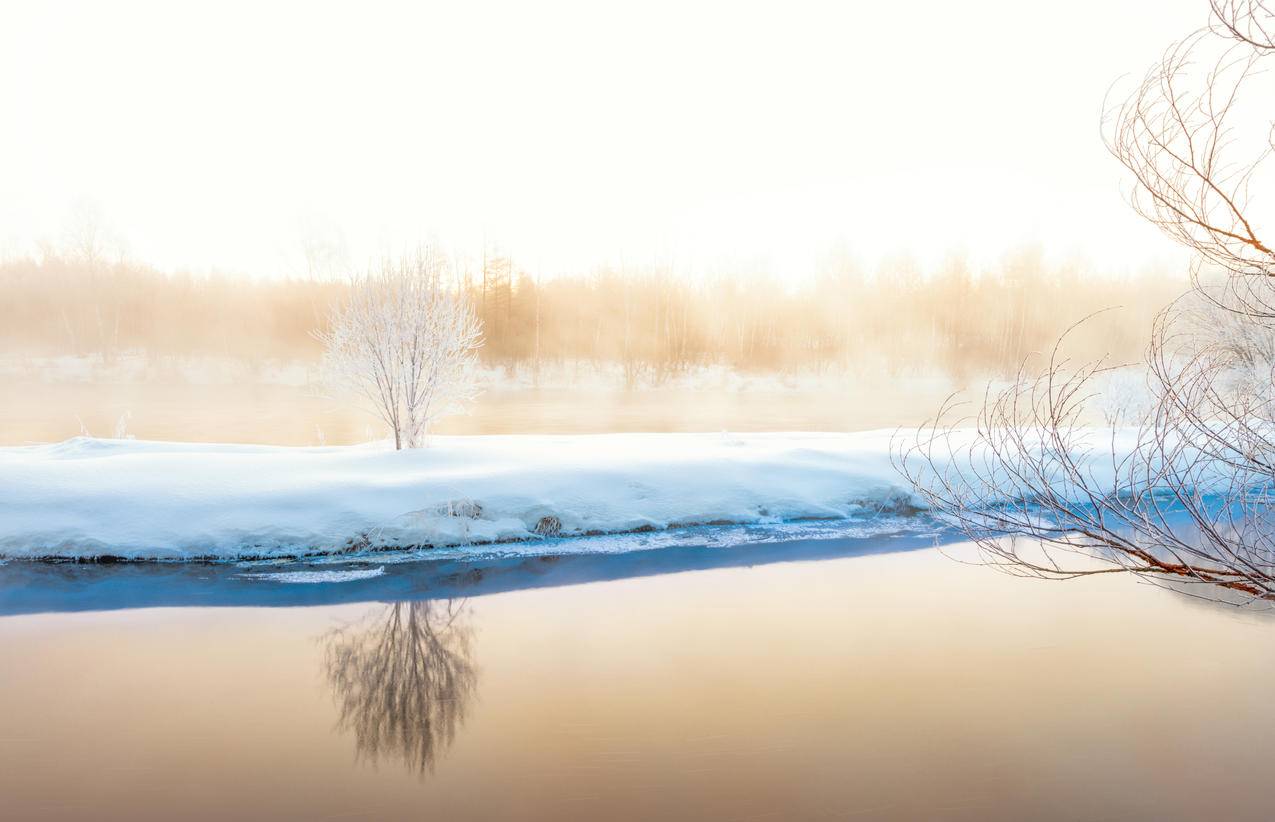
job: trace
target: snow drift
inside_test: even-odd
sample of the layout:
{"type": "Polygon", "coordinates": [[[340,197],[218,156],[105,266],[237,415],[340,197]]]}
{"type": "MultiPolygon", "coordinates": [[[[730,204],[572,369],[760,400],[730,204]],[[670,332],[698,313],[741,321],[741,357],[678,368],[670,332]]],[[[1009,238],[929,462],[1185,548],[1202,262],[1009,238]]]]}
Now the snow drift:
{"type": "Polygon", "coordinates": [[[152,442],[79,438],[52,445],[0,448],[0,558],[236,559],[317,555],[364,549],[460,545],[697,525],[853,517],[908,503],[910,494],[890,465],[890,431],[853,434],[661,434],[434,437],[427,449],[395,452],[382,445],[310,448],[152,442]]]}

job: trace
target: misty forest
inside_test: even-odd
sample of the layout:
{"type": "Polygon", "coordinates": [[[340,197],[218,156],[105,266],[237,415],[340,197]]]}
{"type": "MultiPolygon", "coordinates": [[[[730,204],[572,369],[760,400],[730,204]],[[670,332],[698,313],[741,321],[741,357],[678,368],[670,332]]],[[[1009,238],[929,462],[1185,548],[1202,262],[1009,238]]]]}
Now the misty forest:
{"type": "MultiPolygon", "coordinates": [[[[670,266],[604,269],[582,274],[530,271],[494,250],[485,255],[455,255],[448,268],[457,288],[475,308],[485,339],[479,355],[484,363],[532,374],[547,364],[617,371],[625,388],[656,384],[705,366],[724,366],[749,372],[834,372],[943,375],[957,380],[1012,375],[1027,354],[1046,349],[1068,324],[1100,310],[1123,306],[1118,318],[1098,318],[1084,330],[1085,355],[1110,352],[1131,362],[1142,354],[1155,310],[1186,289],[1187,272],[1161,268],[1104,273],[1083,262],[1050,262],[1039,247],[1006,250],[1001,261],[978,269],[956,252],[930,270],[902,253],[868,270],[848,252],[831,251],[819,268],[795,284],[779,280],[760,263],[708,268],[691,276],[670,266]]],[[[42,256],[0,262],[0,281],[5,289],[4,344],[10,359],[74,356],[107,365],[122,356],[141,356],[154,363],[204,357],[232,358],[249,365],[280,359],[316,364],[323,350],[316,333],[328,328],[331,308],[347,294],[350,277],[380,264],[325,261],[304,272],[282,271],[279,277],[249,281],[223,274],[169,274],[70,241],[42,256]]]]}

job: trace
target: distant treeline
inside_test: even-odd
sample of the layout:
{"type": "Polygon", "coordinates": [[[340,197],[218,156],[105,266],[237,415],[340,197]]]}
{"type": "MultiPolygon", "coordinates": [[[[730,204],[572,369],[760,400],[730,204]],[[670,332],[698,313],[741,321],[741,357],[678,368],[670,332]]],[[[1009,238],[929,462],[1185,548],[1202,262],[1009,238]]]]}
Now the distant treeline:
{"type": "MultiPolygon", "coordinates": [[[[843,369],[893,373],[944,373],[956,379],[1010,374],[1026,354],[1047,349],[1067,326],[1094,312],[1119,306],[1084,324],[1074,335],[1073,354],[1131,360],[1140,356],[1152,315],[1186,287],[1185,274],[1150,271],[1127,278],[1046,264],[1038,252],[1014,254],[990,269],[974,271],[958,257],[928,272],[906,259],[891,260],[868,272],[849,261],[833,262],[802,283],[784,283],[763,273],[705,274],[691,279],[658,269],[597,271],[592,274],[535,278],[504,257],[492,256],[457,276],[483,321],[487,340],[482,355],[488,362],[530,368],[561,361],[619,364],[630,384],[665,379],[706,364],[772,371],[843,369]]],[[[123,352],[140,351],[156,356],[228,356],[246,359],[317,359],[322,351],[312,332],[325,326],[346,285],[319,279],[252,280],[233,276],[166,274],[138,264],[108,264],[54,256],[0,263],[0,354],[91,355],[109,361],[123,352]]]]}

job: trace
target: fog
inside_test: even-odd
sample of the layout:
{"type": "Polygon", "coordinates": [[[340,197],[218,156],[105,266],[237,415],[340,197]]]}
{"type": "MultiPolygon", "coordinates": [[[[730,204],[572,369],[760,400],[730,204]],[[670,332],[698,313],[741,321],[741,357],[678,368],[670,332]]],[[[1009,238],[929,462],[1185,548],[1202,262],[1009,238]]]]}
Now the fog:
{"type": "Polygon", "coordinates": [[[1207,5],[1196,0],[1081,0],[1063,5],[987,0],[976,2],[838,3],[815,0],[783,3],[657,2],[601,6],[577,1],[375,2],[354,12],[338,4],[229,2],[197,11],[144,0],[8,4],[0,32],[0,109],[13,127],[0,130],[0,245],[19,254],[60,235],[73,202],[96,202],[134,255],[167,271],[216,269],[271,278],[294,268],[290,246],[315,224],[335,223],[359,263],[433,234],[473,247],[482,236],[507,242],[517,258],[579,273],[601,263],[650,262],[670,253],[697,266],[728,256],[768,257],[778,277],[797,278],[836,241],[848,242],[871,262],[906,249],[930,265],[960,244],[982,265],[1022,241],[1131,268],[1166,248],[1157,233],[1129,211],[1119,195],[1124,176],[1102,147],[1097,124],[1104,95],[1117,77],[1142,70],[1171,39],[1207,21],[1207,5]]]}
{"type": "Polygon", "coordinates": [[[352,274],[428,241],[442,247],[486,330],[480,400],[441,432],[869,428],[920,421],[949,392],[1004,378],[1073,322],[1102,310],[1071,337],[1076,357],[1138,360],[1152,315],[1186,286],[1181,258],[1121,200],[1122,171],[1100,139],[1101,101],[1115,79],[1148,63],[1175,34],[1205,22],[1208,9],[1193,0],[1031,6],[1000,0],[972,4],[656,3],[605,9],[576,2],[379,3],[358,12],[318,4],[225,5],[197,13],[139,0],[114,4],[46,3],[13,8],[0,29],[0,108],[17,127],[0,132],[0,442],[47,440],[81,434],[295,443],[353,443],[381,435],[373,423],[320,381],[318,341],[352,274]]]}
{"type": "MultiPolygon", "coordinates": [[[[848,253],[830,254],[796,284],[775,276],[762,265],[722,264],[687,280],[658,267],[600,268],[579,276],[538,271],[495,249],[450,260],[450,277],[475,308],[485,328],[479,399],[468,414],[445,420],[438,433],[863,429],[921,422],[947,394],[1011,377],[1025,357],[1048,349],[1068,326],[1098,312],[1072,331],[1068,351],[1078,358],[1137,362],[1154,313],[1186,287],[1183,273],[1149,267],[1134,276],[1112,275],[1077,264],[1051,264],[1041,247],[1008,251],[992,266],[976,268],[955,252],[931,269],[902,254],[870,269],[848,253]]],[[[277,279],[164,273],[145,265],[108,258],[88,245],[0,263],[0,394],[5,399],[0,438],[8,444],[81,435],[307,444],[360,442],[384,436],[378,425],[320,379],[321,347],[314,334],[325,328],[349,285],[334,271],[277,279]]]]}

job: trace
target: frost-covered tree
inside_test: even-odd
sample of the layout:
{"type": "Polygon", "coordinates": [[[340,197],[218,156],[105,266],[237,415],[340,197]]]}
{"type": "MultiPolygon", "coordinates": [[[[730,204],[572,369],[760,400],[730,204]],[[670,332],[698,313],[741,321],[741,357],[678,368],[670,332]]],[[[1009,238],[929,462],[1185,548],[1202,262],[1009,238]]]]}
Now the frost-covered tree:
{"type": "Polygon", "coordinates": [[[325,382],[355,393],[392,430],[396,449],[421,447],[434,421],[460,411],[476,394],[474,375],[477,349],[482,345],[482,328],[471,306],[452,281],[448,260],[436,250],[428,247],[400,260],[385,260],[378,269],[353,278],[347,300],[333,314],[330,329],[317,335],[325,347],[323,367],[325,382]]]}

